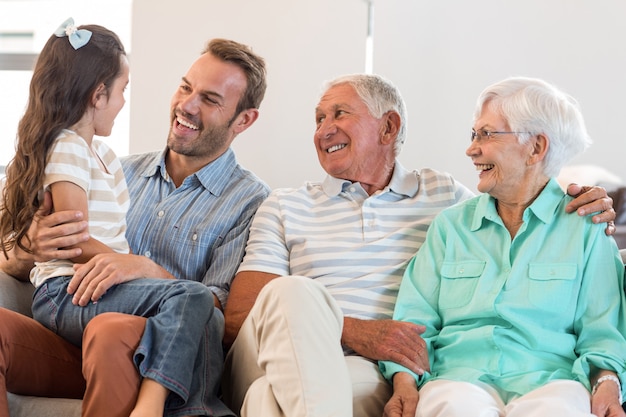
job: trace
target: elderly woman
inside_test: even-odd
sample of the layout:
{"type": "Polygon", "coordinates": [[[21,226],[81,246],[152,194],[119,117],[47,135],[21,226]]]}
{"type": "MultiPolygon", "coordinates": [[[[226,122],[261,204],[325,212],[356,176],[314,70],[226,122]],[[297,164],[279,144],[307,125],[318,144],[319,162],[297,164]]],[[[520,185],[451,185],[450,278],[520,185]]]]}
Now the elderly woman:
{"type": "Polygon", "coordinates": [[[385,409],[385,416],[521,416],[625,416],[621,403],[626,357],[626,331],[623,283],[624,267],[613,239],[605,237],[602,225],[593,224],[589,218],[567,215],[563,207],[570,201],[554,179],[565,162],[589,146],[589,139],[576,101],[542,80],[512,77],[486,88],[478,99],[468,154],[479,173],[478,189],[485,194],[445,210],[433,221],[424,244],[405,272],[393,318],[423,324],[432,370],[420,376],[393,362],[380,362],[381,371],[394,384],[394,393],[385,409]]]}

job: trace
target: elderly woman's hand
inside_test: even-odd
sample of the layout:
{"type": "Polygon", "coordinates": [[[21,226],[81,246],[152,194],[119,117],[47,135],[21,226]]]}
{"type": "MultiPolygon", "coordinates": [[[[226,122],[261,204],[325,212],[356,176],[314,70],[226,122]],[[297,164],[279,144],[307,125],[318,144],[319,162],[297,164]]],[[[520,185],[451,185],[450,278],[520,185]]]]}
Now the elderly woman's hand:
{"type": "Polygon", "coordinates": [[[607,381],[600,384],[591,398],[591,411],[593,415],[600,417],[624,417],[626,415],[618,399],[619,398],[618,385],[608,381],[607,381]]]}
{"type": "Polygon", "coordinates": [[[613,200],[608,195],[606,191],[603,187],[595,186],[591,187],[587,186],[581,186],[577,184],[570,184],[567,189],[567,193],[576,198],[566,206],[566,211],[570,213],[575,211],[582,216],[597,213],[592,217],[592,221],[597,224],[600,223],[608,223],[605,232],[608,235],[613,235],[615,231],[614,219],[617,217],[613,205],[613,200]]]}
{"type": "Polygon", "coordinates": [[[384,408],[383,417],[414,417],[416,409],[419,399],[419,395],[415,381],[411,375],[407,373],[401,372],[394,375],[393,380],[393,394],[387,403],[384,408]]]}

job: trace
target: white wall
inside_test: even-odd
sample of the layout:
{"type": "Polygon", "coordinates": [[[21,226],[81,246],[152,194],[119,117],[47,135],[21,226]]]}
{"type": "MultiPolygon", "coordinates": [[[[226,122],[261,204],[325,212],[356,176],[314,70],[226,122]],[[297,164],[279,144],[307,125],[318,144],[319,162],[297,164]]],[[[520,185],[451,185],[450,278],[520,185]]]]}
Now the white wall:
{"type": "Polygon", "coordinates": [[[266,60],[268,71],[268,89],[260,110],[261,115],[255,124],[236,139],[233,146],[241,164],[261,177],[272,187],[297,186],[306,181],[324,178],[313,146],[314,112],[322,81],[347,72],[363,72],[365,67],[365,45],[367,6],[363,0],[319,0],[315,1],[283,0],[258,1],[254,0],[185,0],[169,1],[135,0],[133,8],[133,53],[131,59],[131,153],[164,148],[169,127],[169,113],[170,99],[187,69],[199,55],[207,40],[216,37],[229,38],[249,45],[266,60]]]}
{"type": "MultiPolygon", "coordinates": [[[[626,180],[626,147],[623,143],[626,88],[626,3],[622,0],[473,0],[375,0],[374,51],[374,71],[389,78],[399,86],[407,102],[409,113],[409,138],[401,156],[402,163],[411,168],[427,166],[450,172],[470,188],[475,189],[476,176],[464,152],[467,146],[475,98],[486,85],[511,75],[538,76],[556,84],[580,101],[594,145],[574,162],[602,165],[626,180]]],[[[205,41],[213,37],[226,37],[246,43],[267,59],[269,85],[259,121],[236,140],[234,147],[241,164],[254,171],[273,187],[297,186],[306,180],[320,180],[323,176],[312,143],[314,124],[313,112],[323,81],[343,73],[364,72],[367,5],[364,0],[268,0],[263,2],[252,0],[191,0],[169,1],[135,0],[133,8],[131,131],[131,153],[164,147],[169,121],[169,100],[181,77],[200,51],[205,41]]]]}
{"type": "MultiPolygon", "coordinates": [[[[122,41],[127,51],[131,53],[131,1],[126,0],[58,0],[0,0],[0,33],[20,33],[26,35],[19,40],[9,36],[4,38],[0,35],[0,53],[38,54],[54,31],[69,17],[73,17],[76,24],[98,24],[114,30],[122,41]]],[[[0,165],[6,165],[13,157],[18,124],[24,112],[28,98],[29,86],[32,75],[31,66],[25,63],[21,70],[9,71],[0,71],[0,119],[2,126],[0,133],[0,165]]],[[[125,106],[115,120],[115,126],[110,137],[102,138],[119,156],[128,153],[129,125],[129,106],[125,106]]]]}
{"type": "Polygon", "coordinates": [[[622,0],[472,0],[421,1],[407,0],[383,0],[376,3],[375,61],[374,70],[393,80],[404,94],[409,112],[409,138],[401,159],[407,166],[428,166],[449,172],[474,190],[477,178],[464,152],[468,144],[475,99],[485,86],[509,76],[520,75],[544,78],[560,87],[578,100],[594,144],[572,163],[596,164],[607,168],[626,181],[626,133],[623,122],[626,117],[626,2],[622,0]]]}

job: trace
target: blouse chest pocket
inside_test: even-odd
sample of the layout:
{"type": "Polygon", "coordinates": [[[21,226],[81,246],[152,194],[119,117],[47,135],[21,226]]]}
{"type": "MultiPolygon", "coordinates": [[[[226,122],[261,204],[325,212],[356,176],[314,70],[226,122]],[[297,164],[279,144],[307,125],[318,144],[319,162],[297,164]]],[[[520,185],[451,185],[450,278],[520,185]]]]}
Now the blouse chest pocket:
{"type": "Polygon", "coordinates": [[[445,309],[462,307],[468,304],[473,297],[480,277],[485,269],[486,262],[482,261],[460,261],[458,262],[443,262],[441,269],[441,275],[442,277],[439,298],[439,307],[445,309]]]}
{"type": "Polygon", "coordinates": [[[529,301],[535,306],[545,311],[556,312],[562,312],[570,305],[577,276],[577,265],[572,263],[529,264],[529,301]]]}

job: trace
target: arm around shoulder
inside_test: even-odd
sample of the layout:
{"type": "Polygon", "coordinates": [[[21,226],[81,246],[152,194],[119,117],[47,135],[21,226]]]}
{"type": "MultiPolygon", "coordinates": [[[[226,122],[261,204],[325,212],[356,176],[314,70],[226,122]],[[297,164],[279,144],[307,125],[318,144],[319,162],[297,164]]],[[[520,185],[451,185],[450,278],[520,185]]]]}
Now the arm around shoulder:
{"type": "Polygon", "coordinates": [[[591,187],[585,186],[580,186],[576,184],[570,184],[567,188],[567,193],[571,196],[575,197],[566,207],[566,212],[572,212],[576,211],[580,216],[591,215],[593,223],[601,223],[606,222],[607,226],[605,232],[608,236],[615,233],[615,228],[614,221],[616,217],[616,213],[613,207],[613,200],[608,195],[606,191],[603,187],[595,186],[591,187]]]}

